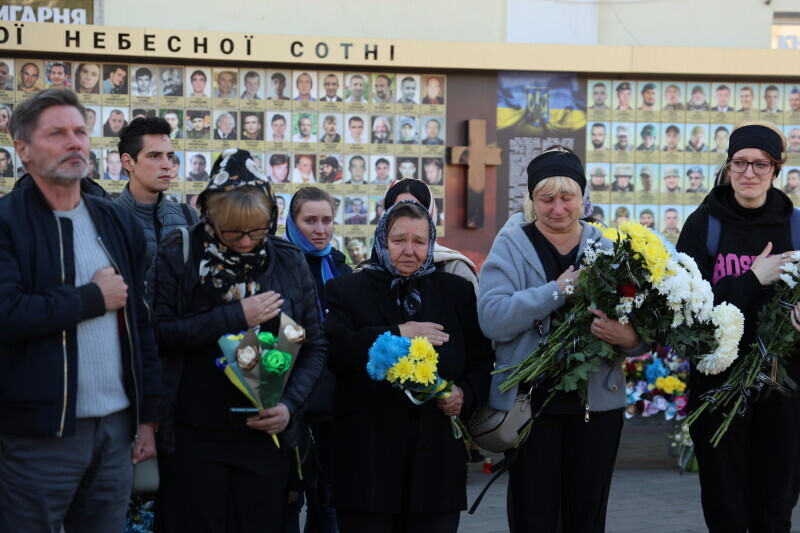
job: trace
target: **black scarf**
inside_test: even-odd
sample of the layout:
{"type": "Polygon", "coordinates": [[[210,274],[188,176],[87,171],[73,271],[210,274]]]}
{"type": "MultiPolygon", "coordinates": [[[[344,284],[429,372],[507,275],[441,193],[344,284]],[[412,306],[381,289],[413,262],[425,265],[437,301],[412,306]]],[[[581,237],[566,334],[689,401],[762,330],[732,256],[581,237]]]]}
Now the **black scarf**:
{"type": "Polygon", "coordinates": [[[244,150],[230,149],[222,152],[214,164],[208,185],[198,199],[201,221],[204,225],[203,246],[199,268],[201,283],[208,291],[227,302],[236,301],[259,293],[261,288],[258,279],[267,266],[268,260],[265,237],[253,251],[245,253],[237,253],[220,242],[209,220],[206,208],[208,194],[221,194],[243,186],[248,186],[260,189],[268,196],[273,197],[266,177],[256,165],[249,153],[244,150]]]}

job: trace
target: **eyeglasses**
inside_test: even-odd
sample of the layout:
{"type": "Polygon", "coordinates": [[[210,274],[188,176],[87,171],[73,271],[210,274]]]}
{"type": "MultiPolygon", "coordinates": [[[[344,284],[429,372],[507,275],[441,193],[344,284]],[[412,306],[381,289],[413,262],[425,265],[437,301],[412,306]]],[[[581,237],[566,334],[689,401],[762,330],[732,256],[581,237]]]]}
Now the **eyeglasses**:
{"type": "Polygon", "coordinates": [[[246,231],[225,230],[220,226],[218,225],[221,234],[224,240],[231,242],[238,242],[247,236],[252,240],[260,240],[265,238],[268,234],[269,228],[266,227],[262,228],[256,228],[246,231]]]}
{"type": "Polygon", "coordinates": [[[738,173],[745,173],[748,166],[752,166],[753,172],[759,175],[764,175],[769,173],[774,165],[774,162],[761,160],[753,162],[749,162],[745,160],[736,159],[728,160],[728,165],[731,171],[738,173]]]}

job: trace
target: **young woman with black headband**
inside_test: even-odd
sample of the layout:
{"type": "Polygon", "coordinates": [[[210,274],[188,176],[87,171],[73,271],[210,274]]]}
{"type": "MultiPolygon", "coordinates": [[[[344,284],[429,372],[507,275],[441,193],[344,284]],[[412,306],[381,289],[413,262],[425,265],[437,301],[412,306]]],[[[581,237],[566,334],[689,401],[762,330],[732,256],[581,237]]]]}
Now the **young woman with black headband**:
{"type": "MultiPolygon", "coordinates": [[[[773,124],[766,122],[749,122],[737,125],[730,137],[727,162],[721,175],[723,179],[687,219],[677,244],[678,250],[693,256],[704,277],[712,283],[716,303],[726,301],[738,306],[745,315],[745,330],[740,345],[741,353],[747,353],[755,340],[760,308],[773,296],[771,285],[778,280],[783,264],[795,261],[790,255],[795,250],[790,222],[795,210],[790,199],[774,185],[785,160],[786,140],[773,124]]],[[[708,442],[721,421],[721,412],[706,414],[691,426],[691,433],[700,468],[701,495],[706,524],[711,532],[786,532],[790,531],[792,510],[798,499],[797,472],[800,466],[800,400],[774,392],[751,404],[742,416],[735,416],[726,434],[716,448],[708,442]]],[[[709,377],[693,369],[690,376],[690,409],[699,407],[702,393],[723,384],[730,371],[709,377]]],[[[800,381],[800,358],[792,357],[788,364],[789,376],[800,381]]]]}

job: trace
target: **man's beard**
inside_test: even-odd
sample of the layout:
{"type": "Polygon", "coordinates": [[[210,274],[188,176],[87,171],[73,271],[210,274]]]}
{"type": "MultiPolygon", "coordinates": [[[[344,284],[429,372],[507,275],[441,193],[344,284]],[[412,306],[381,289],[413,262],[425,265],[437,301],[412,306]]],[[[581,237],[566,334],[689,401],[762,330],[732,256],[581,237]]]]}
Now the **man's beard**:
{"type": "Polygon", "coordinates": [[[388,133],[382,132],[384,133],[376,133],[374,134],[374,138],[379,141],[382,141],[388,139],[388,133]]]}
{"type": "Polygon", "coordinates": [[[91,170],[86,156],[79,152],[74,152],[69,154],[60,160],[47,166],[40,171],[40,175],[46,179],[63,182],[79,180],[87,176],[91,170]],[[81,158],[82,164],[77,166],[73,165],[66,169],[60,169],[59,167],[63,162],[76,156],[81,158]]]}
{"type": "Polygon", "coordinates": [[[593,141],[593,147],[596,149],[600,149],[603,147],[604,143],[600,142],[593,141]]]}

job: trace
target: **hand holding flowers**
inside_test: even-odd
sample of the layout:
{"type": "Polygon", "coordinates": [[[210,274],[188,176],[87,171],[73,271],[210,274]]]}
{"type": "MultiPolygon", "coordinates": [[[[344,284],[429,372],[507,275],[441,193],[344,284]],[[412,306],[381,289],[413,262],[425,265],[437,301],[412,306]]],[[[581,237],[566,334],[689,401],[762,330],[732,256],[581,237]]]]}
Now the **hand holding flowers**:
{"type": "MultiPolygon", "coordinates": [[[[726,367],[736,356],[736,349],[743,330],[743,315],[735,307],[724,304],[713,308],[713,294],[709,283],[702,278],[693,259],[685,254],[679,254],[656,234],[642,225],[634,222],[623,222],[617,229],[600,227],[604,237],[612,241],[611,248],[601,242],[589,241],[584,251],[584,265],[578,277],[581,292],[565,320],[559,324],[551,324],[551,331],[529,357],[518,365],[501,370],[509,375],[500,388],[503,393],[523,383],[536,385],[548,377],[555,383],[546,394],[545,407],[557,391],[577,391],[586,402],[588,376],[598,369],[603,358],[612,363],[618,358],[618,349],[635,347],[639,338],[647,345],[670,345],[679,353],[705,354],[699,358],[710,367],[726,367]],[[623,329],[612,328],[611,320],[616,320],[623,329]],[[636,331],[629,325],[635,320],[636,331]]],[[[535,417],[521,430],[518,444],[522,442],[535,417]]],[[[571,283],[566,283],[563,292],[569,295],[576,291],[571,283]]]]}
{"type": "MultiPolygon", "coordinates": [[[[463,391],[451,381],[442,379],[438,374],[438,355],[429,339],[422,337],[409,338],[404,336],[395,336],[387,331],[379,336],[369,350],[367,368],[368,376],[377,381],[386,381],[405,392],[410,401],[416,405],[422,405],[432,399],[437,399],[437,406],[445,415],[449,416],[454,437],[470,440],[466,427],[459,417],[463,403],[463,391]]],[[[405,323],[410,324],[430,324],[428,323],[405,323]]]]}
{"type": "Polygon", "coordinates": [[[791,252],[787,252],[780,254],[770,255],[773,245],[770,241],[766,246],[762,253],[757,256],[752,265],[751,269],[763,286],[771,285],[780,279],[783,273],[783,266],[788,263],[796,263],[799,259],[791,252]]]}
{"type": "Polygon", "coordinates": [[[249,428],[266,432],[271,435],[281,433],[287,426],[290,420],[290,414],[287,407],[282,403],[278,403],[275,407],[271,407],[266,409],[260,410],[256,416],[247,418],[246,423],[249,428]]]}
{"type": "Polygon", "coordinates": [[[451,387],[451,395],[447,396],[443,396],[436,399],[436,406],[447,416],[456,416],[460,415],[463,404],[464,397],[461,388],[454,384],[451,387]]]}
{"type": "Polygon", "coordinates": [[[622,324],[621,322],[611,319],[607,314],[600,310],[595,308],[589,308],[588,312],[595,316],[591,323],[590,330],[593,335],[609,344],[618,346],[624,349],[631,349],[636,347],[640,342],[640,337],[629,322],[622,324]]]}
{"type": "MultiPolygon", "coordinates": [[[[797,398],[800,389],[787,374],[784,365],[785,360],[793,354],[800,337],[795,330],[800,331],[800,323],[795,315],[800,297],[800,270],[797,263],[800,259],[800,252],[790,252],[773,256],[768,259],[778,258],[781,264],[777,271],[774,296],[759,312],[756,342],[749,347],[749,351],[738,360],[733,362],[733,367],[724,384],[701,395],[702,405],[691,414],[687,420],[689,426],[707,411],[724,409],[724,419],[711,439],[712,446],[717,446],[729,427],[734,416],[745,414],[750,404],[758,400],[762,394],[774,392],[797,398]]],[[[706,374],[718,374],[729,366],[701,360],[696,369],[706,374]]],[[[719,321],[721,328],[730,328],[723,316],[719,321]]],[[[771,250],[771,242],[762,254],[771,250]]]]}
{"type": "Polygon", "coordinates": [[[287,407],[279,401],[285,387],[294,362],[305,339],[305,331],[287,316],[283,314],[278,337],[269,332],[259,332],[254,328],[238,334],[224,335],[217,341],[224,355],[216,360],[217,366],[254,407],[250,408],[232,408],[232,411],[258,413],[247,419],[246,424],[252,429],[264,431],[271,435],[276,446],[280,447],[276,435],[286,428],[291,417],[287,407]]]}

